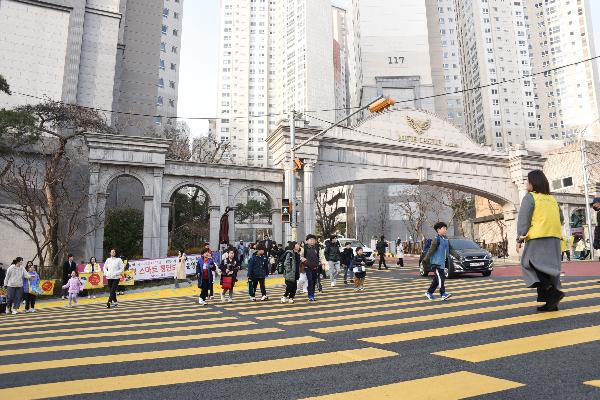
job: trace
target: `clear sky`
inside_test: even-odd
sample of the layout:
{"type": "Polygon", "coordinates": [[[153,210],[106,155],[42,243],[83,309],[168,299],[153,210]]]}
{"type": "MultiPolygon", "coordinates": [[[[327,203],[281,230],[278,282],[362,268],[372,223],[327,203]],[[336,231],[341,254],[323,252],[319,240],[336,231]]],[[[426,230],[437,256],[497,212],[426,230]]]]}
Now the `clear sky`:
{"type": "MultiPolygon", "coordinates": [[[[220,0],[184,0],[182,48],[181,52],[178,115],[184,117],[207,117],[212,118],[216,116],[217,96],[218,58],[219,34],[219,10],[220,0]]],[[[594,34],[595,38],[596,53],[600,55],[600,0],[588,0],[592,6],[592,18],[596,27],[594,34]]],[[[207,133],[207,121],[186,120],[190,126],[193,135],[197,135],[207,133]]],[[[333,3],[344,7],[348,0],[337,0],[333,3]]]]}

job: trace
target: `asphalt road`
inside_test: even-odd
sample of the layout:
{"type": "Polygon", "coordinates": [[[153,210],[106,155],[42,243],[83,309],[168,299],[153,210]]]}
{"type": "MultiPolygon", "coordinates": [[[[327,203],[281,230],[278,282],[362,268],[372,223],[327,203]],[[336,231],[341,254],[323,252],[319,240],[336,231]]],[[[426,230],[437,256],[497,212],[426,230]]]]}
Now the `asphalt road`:
{"type": "Polygon", "coordinates": [[[534,293],[516,277],[473,277],[448,281],[446,287],[453,295],[449,301],[428,301],[424,295],[429,279],[412,276],[413,266],[401,271],[368,271],[364,293],[355,293],[350,286],[326,287],[316,303],[308,303],[305,295],[299,295],[295,304],[280,304],[281,288],[270,288],[271,301],[250,303],[245,293],[237,293],[232,304],[223,305],[217,300],[202,308],[193,297],[123,301],[117,309],[106,310],[100,304],[44,309],[35,314],[1,315],[0,362],[0,399],[56,398],[119,399],[301,399],[310,397],[340,399],[450,399],[469,398],[492,399],[600,399],[600,375],[600,285],[597,277],[564,277],[566,297],[557,313],[536,314],[534,293]]]}

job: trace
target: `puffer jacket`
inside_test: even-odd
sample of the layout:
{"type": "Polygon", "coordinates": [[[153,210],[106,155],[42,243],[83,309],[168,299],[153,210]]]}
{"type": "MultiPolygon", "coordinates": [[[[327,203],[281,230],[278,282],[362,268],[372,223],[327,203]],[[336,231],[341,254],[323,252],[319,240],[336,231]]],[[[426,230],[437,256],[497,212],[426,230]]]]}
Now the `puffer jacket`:
{"type": "Polygon", "coordinates": [[[287,281],[298,281],[300,273],[299,269],[300,259],[300,255],[291,250],[287,250],[285,254],[284,267],[284,279],[287,281]]]}

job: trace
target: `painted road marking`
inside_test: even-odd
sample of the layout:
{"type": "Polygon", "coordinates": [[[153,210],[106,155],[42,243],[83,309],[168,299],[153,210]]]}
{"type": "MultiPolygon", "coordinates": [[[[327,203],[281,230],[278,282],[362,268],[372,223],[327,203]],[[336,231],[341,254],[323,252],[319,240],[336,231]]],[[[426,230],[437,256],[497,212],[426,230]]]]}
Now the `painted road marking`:
{"type": "Polygon", "coordinates": [[[367,400],[394,399],[411,400],[434,399],[457,400],[514,389],[526,386],[520,383],[469,372],[462,371],[439,376],[407,381],[376,387],[342,393],[313,397],[304,400],[367,400]]]}
{"type": "Polygon", "coordinates": [[[74,326],[75,325],[84,325],[98,323],[137,321],[143,321],[165,319],[176,318],[184,316],[196,316],[200,318],[204,316],[222,315],[222,311],[207,311],[207,309],[197,309],[196,311],[188,313],[177,314],[175,309],[164,315],[151,315],[147,312],[140,314],[112,314],[110,318],[104,318],[107,314],[90,314],[91,316],[87,318],[77,317],[68,318],[57,320],[57,315],[56,317],[41,321],[23,319],[19,322],[11,323],[10,326],[14,328],[26,326],[30,329],[33,325],[37,328],[48,327],[54,327],[62,325],[74,326]]]}
{"type": "Polygon", "coordinates": [[[526,323],[531,323],[574,316],[596,313],[600,312],[600,305],[583,307],[564,310],[548,313],[540,313],[514,317],[454,325],[446,327],[437,328],[387,335],[370,337],[359,339],[366,342],[381,344],[386,344],[435,337],[441,335],[446,335],[463,333],[496,328],[526,323]]]}
{"type": "MultiPolygon", "coordinates": [[[[112,338],[129,335],[153,334],[158,333],[184,331],[184,330],[215,329],[229,327],[233,327],[249,325],[256,325],[256,323],[249,321],[242,321],[211,324],[202,324],[201,321],[193,321],[197,324],[186,328],[181,326],[169,328],[161,328],[141,330],[136,330],[109,332],[101,334],[112,338]]],[[[33,341],[37,343],[64,340],[76,340],[93,338],[98,340],[99,334],[97,333],[92,333],[92,334],[52,336],[48,337],[15,339],[12,340],[0,341],[0,346],[4,346],[11,345],[29,343],[33,341]]]]}
{"type": "MultiPolygon", "coordinates": [[[[508,300],[527,298],[531,298],[531,289],[528,288],[514,289],[512,292],[524,292],[523,294],[494,297],[476,299],[463,301],[452,301],[421,306],[404,308],[405,305],[418,304],[422,304],[425,300],[396,303],[389,303],[390,306],[403,307],[396,309],[343,315],[339,315],[309,319],[305,318],[297,320],[278,322],[280,324],[286,326],[303,325],[308,324],[358,319],[401,314],[419,311],[435,310],[460,307],[461,306],[476,305],[508,300]]],[[[464,312],[482,313],[478,311],[484,310],[487,312],[516,308],[514,304],[492,307],[483,307],[476,309],[471,309],[464,312]]],[[[564,290],[566,292],[593,289],[597,289],[597,285],[592,285],[564,290]]],[[[487,295],[507,293],[507,290],[499,290],[497,291],[486,291],[487,295]]],[[[443,318],[447,318],[455,313],[450,312],[443,314],[443,318]]],[[[528,302],[526,303],[519,303],[522,307],[532,305],[528,302]]],[[[460,312],[457,316],[463,316],[460,312]]],[[[435,314],[439,318],[441,314],[435,314]]],[[[468,316],[474,314],[464,314],[468,316]]]]}
{"type": "Polygon", "coordinates": [[[145,352],[114,354],[103,356],[96,356],[54,360],[48,361],[37,361],[33,363],[24,363],[3,365],[0,369],[0,374],[15,373],[40,370],[81,366],[107,364],[138,361],[158,359],[193,356],[236,351],[242,351],[273,348],[320,342],[325,340],[309,336],[302,337],[298,337],[260,341],[251,341],[242,343],[197,347],[168,350],[162,350],[145,352]]]}
{"type": "Polygon", "coordinates": [[[584,382],[584,384],[600,388],[600,380],[594,380],[590,381],[584,382]]]}
{"type": "Polygon", "coordinates": [[[365,348],[262,361],[237,364],[232,364],[177,370],[101,378],[77,380],[0,389],[0,399],[40,399],[75,395],[80,396],[85,394],[113,392],[127,390],[190,383],[203,381],[209,377],[212,381],[290,371],[334,365],[339,365],[396,356],[395,352],[373,348],[365,348]]]}
{"type": "MultiPolygon", "coordinates": [[[[389,294],[370,297],[366,299],[329,304],[322,306],[318,305],[315,309],[311,311],[281,314],[282,310],[280,307],[279,314],[273,315],[261,316],[255,317],[260,320],[266,320],[285,319],[297,317],[305,317],[313,315],[321,315],[331,313],[335,313],[375,309],[394,308],[400,306],[423,303],[423,294],[393,297],[389,294]],[[418,299],[420,300],[397,303],[391,301],[410,299],[418,299]],[[332,310],[325,310],[329,308],[335,308],[332,310]],[[352,305],[358,305],[354,307],[348,307],[352,305]],[[368,304],[364,303],[368,300],[368,304]]],[[[477,293],[481,292],[481,288],[470,288],[463,290],[453,290],[452,294],[460,294],[477,293]]],[[[511,292],[525,290],[514,285],[499,287],[506,290],[495,292],[498,293],[505,293],[508,289],[515,288],[511,292]]],[[[247,314],[252,315],[263,314],[259,311],[254,312],[241,312],[240,314],[245,315],[247,314]]],[[[494,293],[490,291],[486,294],[494,293]]]]}
{"type": "MultiPolygon", "coordinates": [[[[19,337],[39,335],[45,335],[61,333],[78,333],[88,331],[94,331],[99,335],[108,334],[112,334],[112,332],[102,332],[108,330],[160,326],[176,325],[189,324],[197,327],[196,329],[201,329],[203,324],[208,322],[225,321],[237,320],[237,317],[216,317],[218,318],[201,319],[176,320],[140,323],[109,325],[97,325],[89,327],[79,327],[73,328],[55,329],[39,331],[36,329],[40,326],[35,326],[36,330],[31,330],[30,326],[25,332],[21,332],[2,334],[2,338],[13,337],[19,337]]],[[[38,341],[38,338],[32,338],[31,341],[38,341]]],[[[186,329],[185,326],[180,328],[186,329]]],[[[101,319],[99,323],[103,322],[101,319]]]]}
{"type": "MultiPolygon", "coordinates": [[[[311,329],[311,331],[319,333],[332,333],[389,326],[402,325],[415,322],[432,321],[446,320],[452,318],[473,315],[487,314],[492,312],[510,310],[535,306],[538,303],[532,302],[524,302],[497,306],[486,307],[475,309],[471,309],[453,312],[431,314],[399,319],[390,319],[386,320],[336,326],[330,327],[311,329]]],[[[600,293],[592,293],[588,294],[575,296],[570,296],[564,299],[563,303],[572,301],[594,299],[600,298],[600,293]]]]}
{"type": "Polygon", "coordinates": [[[228,337],[236,337],[246,335],[257,335],[283,332],[283,330],[276,328],[260,328],[258,329],[231,331],[175,336],[134,339],[106,342],[96,341],[91,344],[89,343],[28,348],[4,350],[0,351],[0,357],[24,354],[31,354],[52,352],[82,350],[88,350],[91,348],[104,348],[119,347],[160,343],[177,342],[182,341],[204,339],[228,337]]]}
{"type": "MultiPolygon", "coordinates": [[[[340,305],[363,304],[367,301],[381,299],[381,301],[390,299],[394,300],[421,297],[422,299],[424,293],[422,284],[418,290],[411,290],[392,288],[384,293],[378,292],[370,292],[356,293],[349,290],[344,297],[349,300],[342,302],[337,299],[333,301],[319,297],[317,304],[311,306],[310,310],[317,308],[334,308],[340,305]],[[396,295],[403,295],[403,297],[393,297],[396,295]]],[[[506,287],[515,287],[522,288],[522,282],[509,284],[501,283],[472,286],[470,285],[462,287],[457,286],[459,291],[453,290],[453,293],[463,293],[467,290],[472,291],[477,290],[481,290],[482,288],[497,287],[501,288],[506,287]]],[[[267,308],[259,307],[255,310],[244,311],[240,311],[240,315],[258,315],[276,312],[281,313],[282,309],[282,305],[274,305],[267,308]]]]}
{"type": "Polygon", "coordinates": [[[600,340],[600,326],[593,326],[591,327],[583,328],[532,336],[486,344],[432,353],[436,355],[473,362],[479,362],[491,360],[518,355],[576,345],[600,340]]]}

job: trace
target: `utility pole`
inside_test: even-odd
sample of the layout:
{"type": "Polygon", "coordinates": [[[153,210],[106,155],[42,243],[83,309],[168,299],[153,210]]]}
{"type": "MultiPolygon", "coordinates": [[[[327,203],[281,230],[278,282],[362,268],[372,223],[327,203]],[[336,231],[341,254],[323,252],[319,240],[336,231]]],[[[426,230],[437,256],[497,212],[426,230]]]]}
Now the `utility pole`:
{"type": "Polygon", "coordinates": [[[590,241],[590,245],[591,259],[594,260],[593,235],[592,224],[592,220],[589,203],[589,185],[587,171],[587,158],[585,152],[585,148],[584,133],[587,128],[580,132],[579,143],[583,177],[584,183],[585,203],[586,216],[588,228],[588,237],[590,241]]]}
{"type": "Polygon", "coordinates": [[[291,213],[290,217],[291,237],[291,241],[297,241],[297,213],[296,208],[297,204],[296,193],[296,189],[295,158],[296,137],[295,126],[295,111],[290,111],[288,119],[290,128],[290,158],[289,162],[290,174],[290,195],[291,213]]]}

